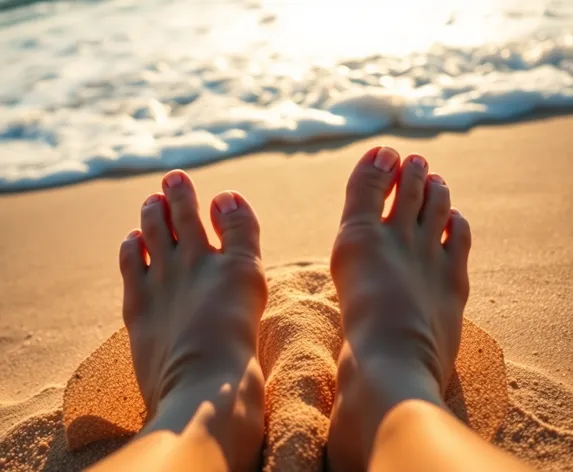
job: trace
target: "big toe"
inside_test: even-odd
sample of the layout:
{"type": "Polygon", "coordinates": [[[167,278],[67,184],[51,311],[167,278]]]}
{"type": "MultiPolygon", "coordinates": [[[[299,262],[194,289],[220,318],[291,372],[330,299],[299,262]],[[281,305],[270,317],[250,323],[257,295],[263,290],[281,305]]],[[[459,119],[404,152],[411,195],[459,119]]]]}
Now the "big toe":
{"type": "Polygon", "coordinates": [[[346,191],[346,199],[342,217],[342,224],[353,222],[372,222],[379,223],[384,207],[384,203],[395,183],[400,159],[398,152],[391,148],[383,146],[370,149],[357,163],[348,181],[346,191]]]}
{"type": "Polygon", "coordinates": [[[413,228],[417,222],[419,214],[423,204],[425,183],[428,170],[428,165],[426,159],[420,155],[416,154],[412,154],[405,159],[400,170],[398,180],[395,200],[389,217],[389,221],[401,228],[408,230],[413,228]]]}
{"type": "Polygon", "coordinates": [[[444,243],[444,247],[449,259],[449,269],[452,283],[465,299],[467,299],[469,292],[468,265],[468,259],[471,246],[471,230],[468,222],[457,209],[451,209],[450,216],[446,229],[446,238],[444,243]]]}
{"type": "Polygon", "coordinates": [[[198,211],[198,197],[193,183],[187,174],[181,170],[172,170],[164,176],[162,186],[169,206],[171,222],[175,234],[177,238],[178,249],[185,256],[192,257],[201,253],[208,245],[208,239],[198,211]]]}
{"type": "Polygon", "coordinates": [[[253,209],[244,197],[235,192],[226,191],[219,194],[214,198],[211,207],[211,217],[214,228],[220,238],[223,252],[254,257],[260,257],[261,253],[260,248],[260,229],[258,221],[253,209]]]}
{"type": "Polygon", "coordinates": [[[144,283],[147,266],[145,259],[146,253],[145,244],[140,230],[133,230],[123,242],[120,248],[119,258],[120,268],[124,285],[124,316],[126,324],[132,319],[134,314],[138,309],[138,304],[142,299],[145,292],[144,283]]]}

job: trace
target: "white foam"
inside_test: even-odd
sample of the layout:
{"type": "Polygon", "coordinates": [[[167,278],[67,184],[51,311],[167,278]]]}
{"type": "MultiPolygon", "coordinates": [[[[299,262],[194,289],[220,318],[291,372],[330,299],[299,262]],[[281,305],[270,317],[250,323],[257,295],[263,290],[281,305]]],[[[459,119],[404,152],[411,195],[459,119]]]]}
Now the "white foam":
{"type": "Polygon", "coordinates": [[[317,138],[371,134],[395,125],[407,128],[464,129],[484,120],[506,121],[541,107],[571,107],[573,103],[573,3],[563,0],[524,0],[440,1],[402,0],[393,5],[368,0],[285,2],[188,2],[184,0],[112,0],[94,3],[67,2],[36,4],[0,13],[0,47],[3,66],[0,76],[0,189],[5,191],[63,184],[110,173],[192,166],[230,157],[272,142],[302,142],[317,138]]]}

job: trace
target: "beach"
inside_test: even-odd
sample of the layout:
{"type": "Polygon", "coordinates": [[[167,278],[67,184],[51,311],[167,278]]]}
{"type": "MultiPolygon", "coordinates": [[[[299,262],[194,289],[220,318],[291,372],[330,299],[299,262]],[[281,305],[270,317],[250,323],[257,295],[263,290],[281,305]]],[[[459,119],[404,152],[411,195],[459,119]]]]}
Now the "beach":
{"type": "Polygon", "coordinates": [[[178,167],[188,171],[199,193],[200,211],[212,244],[219,246],[208,216],[211,199],[223,190],[237,190],[250,201],[260,219],[262,254],[271,295],[260,324],[259,359],[266,382],[264,472],[286,470],[321,470],[335,387],[338,356],[343,339],[337,295],[329,277],[328,262],[339,225],[347,179],[357,160],[372,146],[389,145],[405,156],[421,152],[450,187],[452,204],[471,222],[473,243],[469,266],[471,288],[456,371],[444,397],[447,407],[481,436],[537,468],[557,472],[573,470],[573,165],[573,3],[561,0],[456,0],[377,2],[369,0],[309,1],[239,0],[233,2],[140,0],[72,1],[0,0],[0,47],[5,62],[0,83],[0,470],[75,472],[105,456],[127,440],[123,437],[70,452],[67,446],[139,431],[146,414],[135,382],[122,316],[123,290],[118,261],[120,243],[140,222],[140,207],[148,195],[161,190],[162,174],[178,167]],[[285,454],[283,439],[302,432],[285,454]]]}
{"type": "MultiPolygon", "coordinates": [[[[573,465],[573,415],[573,378],[573,169],[570,152],[573,147],[573,117],[536,115],[520,122],[493,126],[479,126],[467,132],[430,133],[398,130],[364,139],[275,147],[239,158],[189,170],[200,195],[201,214],[207,223],[210,198],[226,188],[241,192],[254,206],[262,227],[263,262],[270,267],[290,262],[327,260],[337,230],[347,178],[356,160],[369,148],[381,144],[393,146],[404,155],[416,151],[428,157],[431,170],[441,172],[452,192],[452,204],[466,216],[472,226],[473,246],[470,261],[471,296],[464,314],[492,335],[502,346],[508,367],[509,392],[514,401],[508,413],[508,422],[538,421],[541,428],[550,425],[556,436],[544,456],[523,436],[497,438],[504,447],[536,465],[547,466],[548,470],[566,470],[573,465]]],[[[102,179],[64,187],[0,196],[0,260],[2,271],[0,282],[0,436],[4,446],[15,443],[14,429],[25,420],[33,430],[33,417],[59,410],[66,381],[80,362],[121,326],[122,285],[117,262],[119,244],[128,232],[139,225],[139,208],[148,193],[160,190],[161,172],[142,175],[102,179]]],[[[215,241],[213,230],[208,223],[209,235],[215,241]]]]}

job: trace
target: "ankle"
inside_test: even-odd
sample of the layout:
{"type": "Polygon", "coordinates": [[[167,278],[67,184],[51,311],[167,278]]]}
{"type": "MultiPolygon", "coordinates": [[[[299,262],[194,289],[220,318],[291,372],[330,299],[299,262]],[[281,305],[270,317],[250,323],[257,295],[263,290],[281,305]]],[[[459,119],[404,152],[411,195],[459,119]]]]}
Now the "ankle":
{"type": "Polygon", "coordinates": [[[181,451],[172,455],[183,457],[188,464],[191,457],[194,465],[201,469],[246,471],[255,469],[258,463],[264,435],[264,412],[262,406],[247,404],[247,400],[239,393],[238,389],[226,384],[218,390],[218,394],[208,400],[204,400],[193,409],[189,406],[192,401],[193,392],[183,388],[172,391],[161,403],[157,413],[139,436],[155,436],[159,434],[180,445],[171,449],[181,451]]]}
{"type": "Polygon", "coordinates": [[[414,358],[403,358],[381,355],[364,359],[354,357],[342,356],[339,366],[338,381],[338,389],[346,394],[346,404],[341,407],[354,409],[356,414],[361,416],[364,427],[370,431],[374,430],[393,407],[407,400],[422,400],[442,408],[444,404],[441,393],[441,387],[433,375],[422,362],[414,358]]]}
{"type": "Polygon", "coordinates": [[[184,433],[188,431],[197,431],[219,448],[227,463],[228,470],[254,470],[259,460],[264,436],[264,405],[263,390],[252,384],[250,386],[225,384],[219,390],[217,397],[211,401],[202,401],[184,433]]]}
{"type": "Polygon", "coordinates": [[[352,355],[350,346],[346,344],[343,348],[339,364],[337,382],[337,401],[334,406],[329,437],[329,451],[344,450],[343,456],[335,452],[329,452],[330,460],[336,462],[344,461],[332,470],[343,470],[366,469],[374,443],[380,429],[390,414],[401,405],[411,402],[420,402],[440,408],[446,408],[440,393],[440,386],[434,377],[421,362],[382,355],[368,358],[358,358],[352,355]],[[348,431],[353,431],[352,438],[348,436],[348,431]]]}
{"type": "Polygon", "coordinates": [[[405,327],[394,324],[390,326],[380,325],[379,316],[370,316],[365,323],[358,323],[346,328],[346,337],[355,362],[362,373],[372,380],[379,378],[387,383],[388,378],[394,383],[413,377],[412,385],[408,390],[419,390],[418,384],[424,383],[424,390],[435,396],[434,390],[439,398],[446,388],[444,379],[449,377],[448,372],[453,366],[449,367],[439,354],[431,334],[422,326],[415,326],[405,327]]]}
{"type": "Polygon", "coordinates": [[[219,372],[201,379],[198,372],[184,376],[171,386],[159,400],[155,408],[147,412],[151,415],[148,424],[144,427],[145,434],[151,431],[160,430],[167,430],[179,433],[191,422],[201,416],[199,412],[205,409],[205,405],[209,405],[213,408],[215,413],[208,417],[215,422],[220,421],[228,425],[238,423],[244,420],[248,423],[263,423],[264,415],[264,381],[261,372],[256,363],[251,363],[241,372],[219,372]]]}
{"type": "Polygon", "coordinates": [[[364,384],[368,395],[375,395],[379,400],[380,404],[384,404],[384,413],[388,412],[395,405],[403,401],[413,399],[423,400],[438,406],[443,404],[441,392],[442,388],[431,369],[427,367],[426,363],[417,358],[405,358],[380,356],[370,360],[362,366],[362,372],[364,376],[364,384]]]}

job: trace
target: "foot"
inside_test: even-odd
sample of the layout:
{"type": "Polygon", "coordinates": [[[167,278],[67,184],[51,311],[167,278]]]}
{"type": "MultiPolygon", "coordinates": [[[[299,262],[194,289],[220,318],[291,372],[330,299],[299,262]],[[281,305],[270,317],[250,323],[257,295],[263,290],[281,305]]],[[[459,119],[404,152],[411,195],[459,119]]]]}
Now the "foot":
{"type": "Polygon", "coordinates": [[[178,170],[167,173],[163,179],[163,193],[150,194],[141,210],[141,229],[131,232],[120,248],[120,263],[124,284],[124,321],[129,334],[135,372],[148,412],[148,422],[142,433],[164,429],[180,433],[198,410],[209,411],[207,429],[222,436],[216,439],[221,444],[231,469],[236,470],[251,467],[259,458],[264,426],[264,381],[257,357],[259,321],[265,306],[267,294],[266,282],[260,260],[259,227],[255,214],[246,200],[237,193],[225,192],[216,196],[211,205],[212,223],[221,240],[221,250],[210,245],[198,213],[197,194],[187,174],[178,170]]]}
{"type": "Polygon", "coordinates": [[[382,420],[393,407],[407,399],[420,399],[439,405],[453,369],[460,342],[463,310],[469,294],[467,262],[471,239],[469,225],[457,210],[451,209],[449,191],[443,179],[437,174],[428,174],[428,162],[420,155],[409,155],[400,166],[399,154],[390,147],[371,149],[358,163],[349,180],[340,230],[333,249],[331,268],[340,303],[345,341],[340,355],[336,398],[331,418],[328,446],[329,461],[334,470],[365,470],[368,465],[373,439],[382,420]],[[397,181],[396,197],[388,217],[382,218],[384,203],[397,181]]]}

